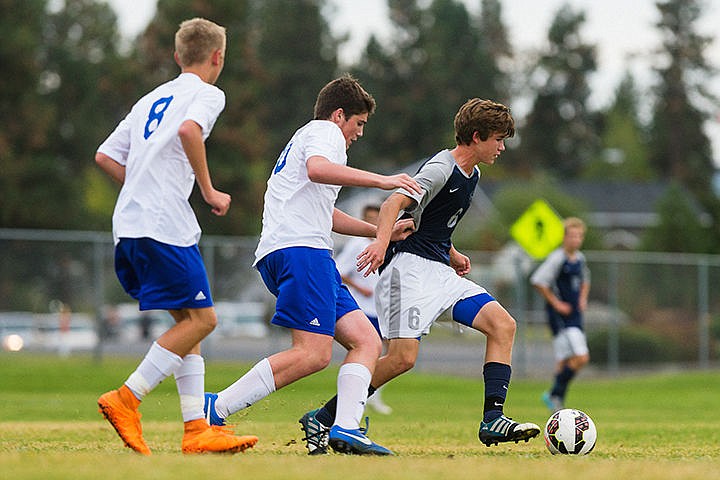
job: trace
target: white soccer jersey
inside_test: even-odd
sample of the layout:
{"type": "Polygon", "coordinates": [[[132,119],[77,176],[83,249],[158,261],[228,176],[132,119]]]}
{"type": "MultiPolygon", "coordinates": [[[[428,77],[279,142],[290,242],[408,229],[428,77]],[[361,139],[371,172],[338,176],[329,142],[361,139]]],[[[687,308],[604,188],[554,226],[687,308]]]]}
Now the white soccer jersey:
{"type": "MultiPolygon", "coordinates": [[[[335,258],[338,271],[342,276],[351,278],[354,283],[364,288],[374,291],[377,284],[379,275],[376,272],[364,277],[364,272],[357,272],[357,256],[371,243],[372,239],[364,237],[353,237],[343,248],[335,258]]],[[[358,305],[363,312],[368,316],[377,317],[377,312],[375,304],[374,295],[366,296],[350,285],[347,285],[358,305]]]]}
{"type": "Polygon", "coordinates": [[[308,178],[306,161],[313,156],[321,156],[333,163],[343,165],[347,164],[346,142],[340,128],[332,122],[324,120],[313,120],[295,132],[278,159],[268,181],[264,201],[261,236],[255,254],[255,264],[269,253],[286,247],[301,246],[332,250],[333,246],[331,235],[334,204],[341,187],[313,182],[308,178]]]}
{"type": "Polygon", "coordinates": [[[163,243],[183,247],[197,244],[202,232],[188,200],[195,183],[195,176],[182,146],[178,133],[179,126],[186,120],[194,120],[202,129],[204,140],[208,137],[218,116],[225,106],[225,94],[218,88],[205,82],[193,73],[183,73],[173,80],[159,86],[139,100],[111,134],[97,150],[126,167],[125,180],[117,201],[113,216],[113,235],[116,244],[120,238],[137,238],[148,237],[163,243]]]}

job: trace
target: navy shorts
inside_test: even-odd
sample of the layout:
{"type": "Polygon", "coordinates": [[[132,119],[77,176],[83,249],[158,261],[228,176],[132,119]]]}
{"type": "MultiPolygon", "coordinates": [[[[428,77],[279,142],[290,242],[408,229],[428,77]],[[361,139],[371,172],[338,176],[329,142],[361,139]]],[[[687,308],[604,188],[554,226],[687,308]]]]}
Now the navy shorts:
{"type": "Polygon", "coordinates": [[[334,336],[336,321],[346,314],[359,308],[347,287],[343,284],[330,250],[305,247],[289,247],[269,253],[256,264],[265,284],[271,293],[277,297],[276,312],[272,319],[273,324],[293,329],[334,336]]]}
{"type": "Polygon", "coordinates": [[[190,308],[201,308],[213,306],[207,275],[198,246],[182,247],[165,244],[149,238],[121,238],[115,249],[115,268],[118,279],[127,293],[139,301],[139,310],[150,310],[154,309],[167,310],[190,308]]]}

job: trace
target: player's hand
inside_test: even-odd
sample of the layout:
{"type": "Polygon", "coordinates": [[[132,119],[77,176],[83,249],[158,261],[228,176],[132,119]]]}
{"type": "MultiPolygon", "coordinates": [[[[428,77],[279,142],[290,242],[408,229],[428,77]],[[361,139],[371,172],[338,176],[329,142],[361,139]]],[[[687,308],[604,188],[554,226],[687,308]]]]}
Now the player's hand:
{"type": "Polygon", "coordinates": [[[464,276],[468,274],[471,269],[471,263],[469,257],[465,256],[453,248],[450,253],[450,263],[451,267],[455,270],[456,274],[460,276],[464,276]]]}
{"type": "Polygon", "coordinates": [[[560,315],[567,316],[571,314],[573,310],[573,308],[571,304],[567,302],[561,301],[557,301],[553,306],[553,307],[560,315]]]}
{"type": "Polygon", "coordinates": [[[379,267],[383,264],[387,245],[384,244],[376,239],[357,256],[357,271],[361,272],[365,270],[364,276],[366,277],[373,273],[375,273],[379,267]]]}
{"type": "Polygon", "coordinates": [[[380,186],[383,190],[389,190],[397,188],[403,188],[412,193],[423,194],[423,189],[415,180],[415,179],[408,175],[403,173],[404,174],[400,174],[389,176],[384,176],[380,186]]]}
{"type": "Polygon", "coordinates": [[[205,201],[212,207],[212,213],[218,216],[224,216],[228,211],[230,207],[231,201],[231,196],[228,194],[214,189],[210,192],[204,196],[205,201]]]}
{"type": "Polygon", "coordinates": [[[407,219],[403,219],[399,220],[394,224],[390,239],[392,241],[398,241],[406,239],[408,236],[414,232],[415,228],[414,220],[411,218],[407,219]]]}

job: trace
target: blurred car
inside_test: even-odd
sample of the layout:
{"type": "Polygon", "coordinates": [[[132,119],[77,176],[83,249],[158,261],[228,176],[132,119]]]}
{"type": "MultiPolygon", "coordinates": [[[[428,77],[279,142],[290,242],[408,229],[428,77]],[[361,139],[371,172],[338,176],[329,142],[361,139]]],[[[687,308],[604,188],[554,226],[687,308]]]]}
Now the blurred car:
{"type": "Polygon", "coordinates": [[[74,350],[91,350],[97,345],[98,339],[94,321],[92,316],[83,312],[69,313],[68,318],[69,322],[62,325],[58,313],[39,313],[19,311],[13,312],[0,312],[0,337],[3,348],[10,351],[18,351],[23,349],[54,350],[64,353],[68,353],[74,350]]]}
{"type": "Polygon", "coordinates": [[[256,338],[262,338],[267,336],[269,332],[269,328],[266,319],[266,306],[264,302],[245,301],[239,302],[222,301],[214,303],[218,319],[218,326],[215,334],[216,336],[232,338],[242,336],[256,338]]]}

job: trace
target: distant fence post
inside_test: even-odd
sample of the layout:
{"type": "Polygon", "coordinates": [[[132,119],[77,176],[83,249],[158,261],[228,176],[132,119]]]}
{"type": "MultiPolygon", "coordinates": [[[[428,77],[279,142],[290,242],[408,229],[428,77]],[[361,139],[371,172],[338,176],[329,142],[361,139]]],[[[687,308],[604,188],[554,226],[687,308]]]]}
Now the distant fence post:
{"type": "Polygon", "coordinates": [[[517,327],[517,343],[515,351],[517,352],[516,372],[520,377],[525,376],[527,371],[526,364],[527,359],[525,342],[526,331],[528,322],[527,321],[528,312],[527,303],[526,281],[522,266],[522,259],[521,255],[516,255],[515,259],[516,283],[516,301],[518,314],[516,315],[517,327]]]}
{"type": "Polygon", "coordinates": [[[698,263],[698,310],[699,358],[699,368],[704,369],[709,368],[710,350],[710,329],[709,306],[709,267],[707,257],[703,257],[698,263]]]}
{"type": "Polygon", "coordinates": [[[618,296],[619,266],[617,260],[610,260],[608,266],[608,302],[613,313],[611,321],[608,328],[608,371],[613,375],[617,375],[619,368],[619,300],[618,296]]]}
{"type": "Polygon", "coordinates": [[[101,362],[103,353],[103,344],[105,340],[106,322],[107,320],[104,315],[105,291],[104,279],[105,253],[105,248],[106,242],[102,235],[99,233],[93,241],[93,265],[94,283],[92,288],[94,289],[93,295],[93,299],[95,314],[95,320],[97,335],[97,343],[94,352],[94,358],[96,362],[101,362]]]}

